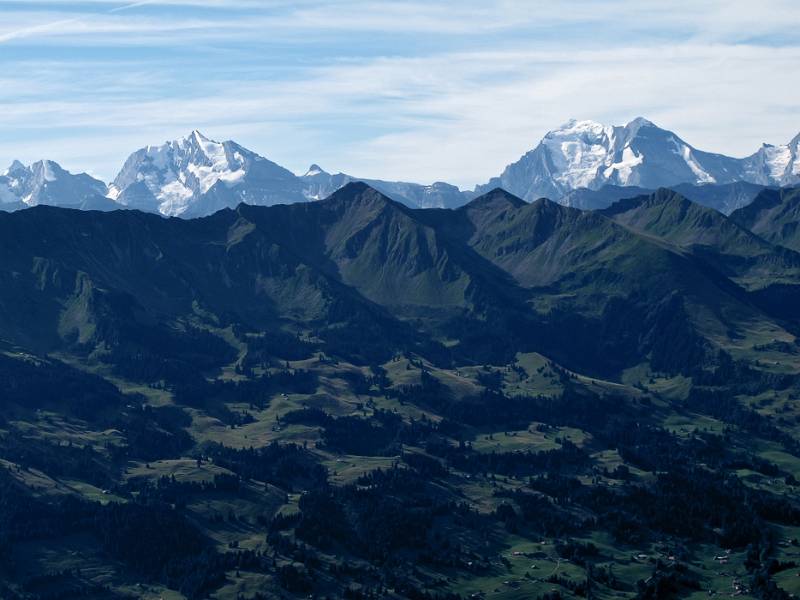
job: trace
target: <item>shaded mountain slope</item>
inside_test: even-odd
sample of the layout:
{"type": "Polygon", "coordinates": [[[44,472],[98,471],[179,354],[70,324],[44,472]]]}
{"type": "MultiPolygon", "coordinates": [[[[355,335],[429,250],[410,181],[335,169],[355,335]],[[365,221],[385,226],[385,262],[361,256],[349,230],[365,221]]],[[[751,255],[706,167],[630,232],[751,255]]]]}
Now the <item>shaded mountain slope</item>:
{"type": "MultiPolygon", "coordinates": [[[[670,241],[625,227],[602,214],[571,209],[546,200],[528,204],[501,190],[496,190],[456,211],[454,218],[443,212],[437,216],[448,235],[461,240],[483,257],[512,276],[517,285],[527,290],[529,303],[543,319],[540,331],[531,334],[555,353],[572,344],[595,349],[615,339],[615,348],[607,348],[609,357],[631,350],[640,356],[651,351],[650,343],[665,338],[690,340],[699,332],[710,338],[723,339],[740,324],[763,318],[747,292],[730,278],[730,268],[722,261],[710,261],[670,241]],[[653,329],[668,323],[682,323],[683,329],[653,329]],[[686,321],[696,324],[695,334],[685,330],[686,321]]],[[[773,247],[732,225],[758,247],[773,247]]],[[[747,262],[747,256],[732,256],[731,260],[747,262]]]]}
{"type": "Polygon", "coordinates": [[[768,189],[759,194],[751,204],[736,211],[731,215],[731,219],[743,227],[772,242],[800,252],[800,188],[784,188],[778,190],[768,189]]]}
{"type": "Polygon", "coordinates": [[[800,280],[800,256],[770,243],[740,226],[731,219],[714,210],[690,201],[677,192],[666,189],[661,189],[652,194],[629,199],[621,200],[601,213],[634,231],[663,240],[678,247],[692,251],[695,255],[708,261],[716,268],[742,285],[749,288],[758,288],[777,282],[797,284],[800,280]]]}
{"type": "Polygon", "coordinates": [[[620,205],[613,214],[579,211],[543,199],[530,204],[497,189],[458,210],[413,210],[395,202],[363,183],[350,183],[325,201],[268,207],[243,205],[197,220],[167,219],[130,210],[101,214],[42,207],[0,216],[0,309],[0,337],[46,351],[68,347],[103,353],[119,348],[153,348],[187,332],[198,321],[247,329],[284,328],[315,331],[333,347],[345,340],[351,350],[384,347],[383,352],[420,344],[443,361],[450,355],[477,361],[487,360],[493,352],[541,351],[588,372],[615,372],[644,360],[670,361],[676,370],[750,323],[776,319],[753,302],[739,280],[758,271],[772,284],[791,282],[791,272],[775,273],[795,264],[774,247],[715,213],[670,194],[620,205]],[[653,359],[666,334],[685,352],[664,349],[663,356],[653,359]]]}

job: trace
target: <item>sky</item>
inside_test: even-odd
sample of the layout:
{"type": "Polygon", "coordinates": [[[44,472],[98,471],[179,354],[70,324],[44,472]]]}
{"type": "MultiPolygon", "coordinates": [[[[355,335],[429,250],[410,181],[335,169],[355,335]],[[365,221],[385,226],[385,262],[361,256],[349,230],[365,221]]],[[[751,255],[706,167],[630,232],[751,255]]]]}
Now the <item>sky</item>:
{"type": "Polygon", "coordinates": [[[738,156],[750,155],[763,143],[784,144],[800,132],[800,8],[799,0],[645,0],[499,1],[223,0],[114,1],[0,0],[0,171],[15,158],[27,163],[46,158],[110,182],[133,150],[187,135],[193,128],[216,140],[232,139],[301,175],[311,163],[360,177],[422,182],[446,181],[467,188],[486,181],[537,144],[543,135],[573,117],[620,125],[642,115],[700,149],[738,156]]]}

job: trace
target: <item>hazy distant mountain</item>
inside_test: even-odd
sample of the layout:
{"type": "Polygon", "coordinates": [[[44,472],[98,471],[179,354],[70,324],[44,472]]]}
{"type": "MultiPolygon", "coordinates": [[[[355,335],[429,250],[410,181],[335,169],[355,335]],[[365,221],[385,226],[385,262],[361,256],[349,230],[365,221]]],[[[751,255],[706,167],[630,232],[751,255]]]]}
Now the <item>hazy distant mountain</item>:
{"type": "Polygon", "coordinates": [[[0,177],[0,209],[5,211],[16,210],[30,206],[47,205],[87,210],[110,210],[120,207],[106,197],[107,189],[105,184],[84,173],[74,175],[60,167],[57,163],[47,160],[41,160],[27,167],[16,160],[0,177]]]}
{"type": "MultiPolygon", "coordinates": [[[[698,204],[712,208],[724,214],[729,214],[740,207],[748,205],[763,190],[767,188],[763,185],[739,181],[734,183],[720,184],[696,184],[684,183],[668,187],[698,204]]],[[[657,190],[631,186],[606,185],[596,190],[585,188],[579,188],[570,192],[558,200],[562,205],[588,210],[603,209],[610,206],[619,200],[653,193],[657,190]]]]}
{"type": "Polygon", "coordinates": [[[660,128],[644,118],[638,118],[623,126],[609,126],[591,121],[570,121],[558,129],[549,132],[535,148],[507,167],[501,175],[476,188],[479,193],[495,187],[501,187],[529,201],[542,197],[561,198],[578,189],[598,190],[606,185],[629,186],[651,189],[687,184],[724,184],[742,181],[763,185],[789,185],[800,178],[800,162],[797,157],[800,135],[786,146],[765,146],[750,157],[737,159],[696,149],[671,132],[660,128]]]}
{"type": "Polygon", "coordinates": [[[206,216],[224,208],[234,208],[239,204],[270,205],[322,200],[352,181],[363,181],[390,198],[412,208],[459,208],[475,197],[498,187],[531,202],[543,196],[570,207],[601,210],[624,198],[652,193],[661,186],[674,189],[693,201],[727,214],[749,203],[764,187],[800,184],[800,134],[785,146],[764,146],[750,157],[739,159],[697,150],[674,134],[640,117],[623,126],[607,126],[591,121],[570,121],[559,129],[549,132],[535,148],[507,167],[501,175],[469,192],[441,181],[428,185],[406,182],[365,179],[342,173],[331,174],[314,164],[301,177],[233,141],[217,142],[195,130],[184,138],[140,149],[130,156],[110,186],[84,174],[72,175],[51,161],[42,161],[26,167],[16,161],[0,178],[0,210],[12,211],[39,203],[76,208],[106,210],[123,207],[185,218],[206,216]]]}
{"type": "Polygon", "coordinates": [[[605,185],[598,189],[592,189],[585,187],[581,187],[571,191],[558,199],[559,203],[565,206],[586,210],[599,210],[607,208],[622,199],[630,198],[648,194],[656,190],[635,186],[622,186],[609,184],[605,185]]]}
{"type": "Polygon", "coordinates": [[[413,208],[455,208],[461,206],[475,196],[473,192],[462,191],[455,186],[442,182],[436,182],[430,185],[402,182],[395,182],[367,179],[362,179],[342,173],[330,174],[314,163],[301,178],[305,187],[305,193],[309,199],[317,200],[325,198],[348,183],[354,181],[362,181],[391,198],[413,208]]]}

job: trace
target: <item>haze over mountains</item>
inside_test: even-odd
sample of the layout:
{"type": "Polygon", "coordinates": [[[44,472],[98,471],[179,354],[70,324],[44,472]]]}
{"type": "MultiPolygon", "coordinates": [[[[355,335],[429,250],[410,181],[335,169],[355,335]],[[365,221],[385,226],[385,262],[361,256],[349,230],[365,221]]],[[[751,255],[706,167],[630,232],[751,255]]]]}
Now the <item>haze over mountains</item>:
{"type": "Polygon", "coordinates": [[[344,173],[330,174],[314,163],[301,177],[233,141],[215,142],[195,130],[185,138],[138,150],[128,158],[117,177],[108,185],[85,174],[73,175],[47,159],[26,167],[15,161],[0,179],[0,208],[9,211],[39,204],[98,210],[126,208],[185,218],[204,216],[242,202],[255,205],[287,204],[323,199],[350,182],[363,181],[393,199],[413,208],[455,208],[498,186],[529,202],[544,196],[565,205],[588,209],[606,208],[618,199],[652,192],[661,187],[672,187],[692,200],[727,214],[750,203],[764,187],[785,187],[800,184],[800,134],[784,146],[765,145],[750,156],[740,159],[698,150],[674,134],[640,117],[623,126],[608,126],[590,121],[571,121],[550,133],[532,150],[506,168],[501,175],[469,192],[439,181],[431,185],[358,178],[344,173]]]}

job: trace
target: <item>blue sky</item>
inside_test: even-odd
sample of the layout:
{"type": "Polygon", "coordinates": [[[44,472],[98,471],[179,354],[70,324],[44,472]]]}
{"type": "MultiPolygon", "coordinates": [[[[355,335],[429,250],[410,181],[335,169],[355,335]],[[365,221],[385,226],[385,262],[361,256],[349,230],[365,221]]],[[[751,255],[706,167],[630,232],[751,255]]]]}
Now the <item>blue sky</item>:
{"type": "Polygon", "coordinates": [[[361,176],[428,182],[442,180],[468,187],[485,181],[534,146],[547,131],[574,116],[619,125],[641,114],[700,148],[740,156],[754,152],[762,142],[786,143],[800,131],[800,2],[794,0],[663,1],[577,0],[567,2],[436,0],[404,2],[243,0],[108,1],[0,0],[0,164],[49,158],[74,171],[86,171],[106,181],[114,177],[130,151],[179,137],[196,128],[215,139],[232,139],[301,174],[312,161],[327,169],[361,176]]]}

